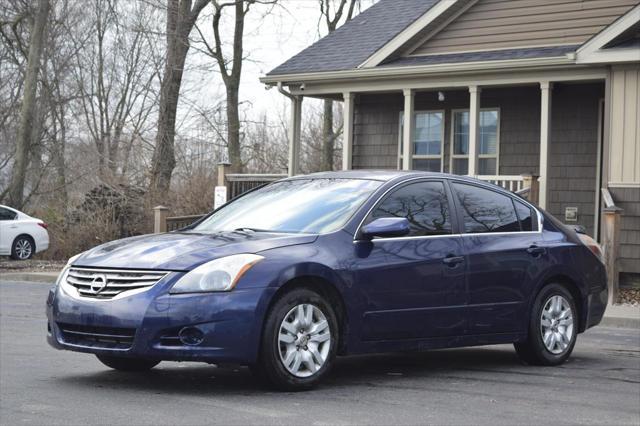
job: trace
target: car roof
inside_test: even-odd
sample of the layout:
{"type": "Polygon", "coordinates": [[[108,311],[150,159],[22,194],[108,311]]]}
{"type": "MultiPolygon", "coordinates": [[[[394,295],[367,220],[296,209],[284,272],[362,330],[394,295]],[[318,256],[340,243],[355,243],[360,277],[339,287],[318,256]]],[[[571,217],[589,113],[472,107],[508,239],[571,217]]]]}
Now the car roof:
{"type": "Polygon", "coordinates": [[[350,170],[340,171],[320,172],[304,175],[300,175],[289,178],[290,179],[361,179],[382,181],[384,182],[393,180],[402,177],[427,176],[445,176],[445,174],[428,172],[396,170],[366,170],[350,170]]]}
{"type": "Polygon", "coordinates": [[[444,173],[420,171],[408,170],[366,170],[352,170],[340,171],[320,172],[304,175],[300,175],[288,178],[285,180],[308,179],[356,179],[373,180],[385,182],[396,180],[401,181],[407,179],[419,177],[431,177],[453,179],[464,181],[471,183],[479,183],[487,185],[487,182],[466,176],[444,173]]]}

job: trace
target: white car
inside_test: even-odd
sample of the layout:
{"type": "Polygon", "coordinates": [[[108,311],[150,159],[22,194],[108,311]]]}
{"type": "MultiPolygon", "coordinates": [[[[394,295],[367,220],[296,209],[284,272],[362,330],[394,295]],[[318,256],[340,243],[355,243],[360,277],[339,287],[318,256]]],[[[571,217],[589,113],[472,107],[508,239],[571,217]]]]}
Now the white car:
{"type": "Polygon", "coordinates": [[[47,224],[41,220],[9,207],[0,204],[0,255],[10,255],[13,259],[20,260],[25,260],[30,258],[36,253],[46,250],[49,245],[49,236],[47,230],[47,224]]]}

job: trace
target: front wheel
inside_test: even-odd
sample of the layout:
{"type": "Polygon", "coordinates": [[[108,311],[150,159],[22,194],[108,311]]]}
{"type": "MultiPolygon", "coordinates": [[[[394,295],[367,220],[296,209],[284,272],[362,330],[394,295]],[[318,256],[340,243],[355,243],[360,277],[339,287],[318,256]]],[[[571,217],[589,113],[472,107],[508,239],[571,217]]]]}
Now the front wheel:
{"type": "Polygon", "coordinates": [[[518,356],[527,363],[534,365],[543,365],[550,366],[562,364],[569,358],[576,342],[578,317],[573,297],[566,288],[558,284],[549,284],[543,288],[535,300],[531,313],[527,341],[519,342],[514,344],[518,356]]]}
{"type": "Polygon", "coordinates": [[[336,354],[338,338],[338,324],[334,310],[324,297],[308,289],[301,288],[290,291],[278,300],[268,313],[261,345],[259,363],[251,368],[277,388],[290,391],[305,390],[316,386],[330,369],[336,354]]]}
{"type": "Polygon", "coordinates": [[[121,371],[133,372],[146,371],[151,369],[157,365],[161,361],[134,358],[130,358],[110,356],[100,355],[95,356],[105,365],[113,369],[121,371]]]}

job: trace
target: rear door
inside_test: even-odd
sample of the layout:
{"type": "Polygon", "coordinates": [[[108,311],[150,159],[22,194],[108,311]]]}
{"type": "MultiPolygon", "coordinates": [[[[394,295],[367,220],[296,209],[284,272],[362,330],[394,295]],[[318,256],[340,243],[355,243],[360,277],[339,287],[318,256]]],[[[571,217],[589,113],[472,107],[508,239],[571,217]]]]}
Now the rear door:
{"type": "Polygon", "coordinates": [[[375,238],[371,241],[356,241],[358,263],[356,267],[357,284],[365,302],[362,333],[365,340],[387,340],[463,335],[466,324],[464,309],[465,300],[463,247],[460,236],[454,234],[450,193],[445,181],[440,180],[420,180],[404,184],[391,191],[371,212],[365,220],[364,224],[383,217],[403,217],[409,219],[411,230],[407,237],[389,238],[375,238]]]}
{"type": "Polygon", "coordinates": [[[525,303],[533,289],[535,276],[546,252],[542,236],[538,228],[537,212],[526,204],[504,193],[468,183],[452,182],[451,186],[463,234],[464,251],[467,261],[467,285],[469,317],[469,334],[490,334],[521,331],[525,325],[523,311],[526,307],[525,303]]]}
{"type": "Polygon", "coordinates": [[[7,255],[11,253],[11,246],[15,237],[18,235],[19,227],[16,218],[18,214],[6,208],[0,207],[0,254],[7,255]]]}

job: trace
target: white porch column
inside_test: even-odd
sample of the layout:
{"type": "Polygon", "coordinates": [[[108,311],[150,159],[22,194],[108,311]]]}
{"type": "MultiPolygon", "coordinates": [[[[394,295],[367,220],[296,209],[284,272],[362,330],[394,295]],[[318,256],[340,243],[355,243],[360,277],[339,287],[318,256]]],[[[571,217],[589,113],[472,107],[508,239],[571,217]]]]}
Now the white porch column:
{"type": "Polygon", "coordinates": [[[540,82],[541,92],[541,108],[540,131],[540,141],[539,192],[538,204],[543,209],[547,207],[548,183],[548,158],[551,118],[552,87],[552,83],[548,82],[540,82]]]}
{"type": "Polygon", "coordinates": [[[353,147],[353,129],[354,107],[354,95],[348,91],[343,94],[343,159],[342,170],[348,170],[352,169],[353,147]]]}
{"type": "Polygon", "coordinates": [[[481,89],[476,86],[469,86],[470,101],[469,110],[469,135],[468,158],[468,176],[476,176],[478,173],[478,160],[479,142],[478,144],[479,124],[480,98],[481,89]]]}
{"type": "Polygon", "coordinates": [[[303,96],[291,96],[291,119],[289,131],[289,145],[288,168],[288,176],[295,176],[299,171],[300,154],[301,134],[301,117],[303,96]]]}
{"type": "Polygon", "coordinates": [[[403,133],[402,137],[403,143],[403,150],[402,155],[403,159],[402,168],[404,170],[412,170],[412,162],[413,146],[415,126],[415,115],[414,104],[415,92],[411,89],[403,89],[404,99],[403,126],[403,133]]]}

